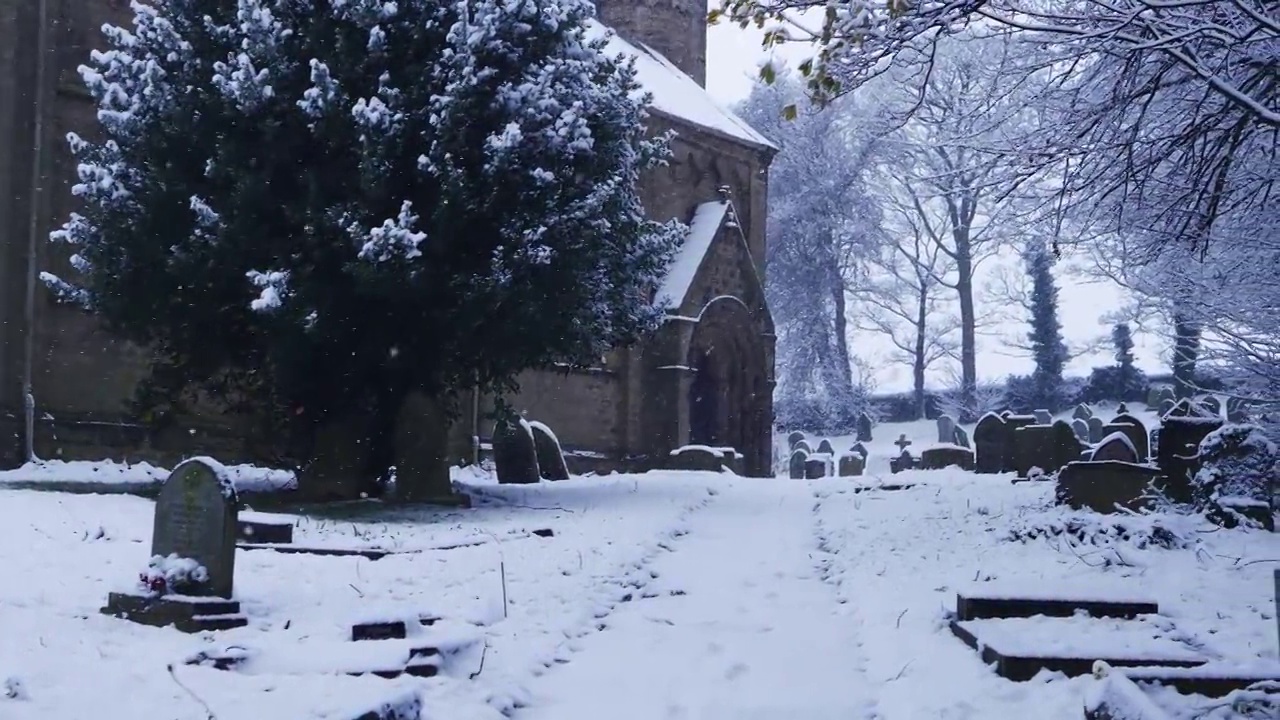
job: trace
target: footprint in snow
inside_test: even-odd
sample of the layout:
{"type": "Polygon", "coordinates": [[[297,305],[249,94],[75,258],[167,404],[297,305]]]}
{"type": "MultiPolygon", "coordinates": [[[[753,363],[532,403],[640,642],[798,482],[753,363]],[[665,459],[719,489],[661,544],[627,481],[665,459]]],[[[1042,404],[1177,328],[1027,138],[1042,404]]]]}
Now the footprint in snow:
{"type": "Polygon", "coordinates": [[[749,671],[749,667],[742,663],[736,663],[727,669],[725,676],[726,679],[732,681],[737,679],[745,674],[749,671]]]}

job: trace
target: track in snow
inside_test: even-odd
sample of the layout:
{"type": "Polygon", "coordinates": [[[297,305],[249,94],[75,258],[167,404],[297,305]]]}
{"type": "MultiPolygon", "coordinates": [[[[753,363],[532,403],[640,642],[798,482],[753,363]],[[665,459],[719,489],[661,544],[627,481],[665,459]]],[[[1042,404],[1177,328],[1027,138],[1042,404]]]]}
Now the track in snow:
{"type": "Polygon", "coordinates": [[[631,601],[616,606],[601,622],[601,632],[582,638],[568,663],[548,671],[531,689],[534,703],[513,715],[518,720],[612,720],[799,718],[810,720],[859,720],[877,715],[863,672],[862,650],[853,623],[842,621],[847,609],[838,604],[832,587],[820,577],[822,561],[809,483],[727,479],[716,501],[690,518],[688,532],[647,567],[651,578],[631,601]]]}

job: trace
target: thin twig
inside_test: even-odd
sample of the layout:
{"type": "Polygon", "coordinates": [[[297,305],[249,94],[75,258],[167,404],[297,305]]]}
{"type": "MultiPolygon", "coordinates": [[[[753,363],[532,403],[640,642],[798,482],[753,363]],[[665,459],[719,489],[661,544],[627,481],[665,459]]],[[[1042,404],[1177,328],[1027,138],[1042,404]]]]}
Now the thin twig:
{"type": "Polygon", "coordinates": [[[167,669],[173,681],[193,699],[203,707],[206,712],[206,720],[216,720],[216,716],[208,704],[177,678],[174,664],[167,664],[167,669]]]}

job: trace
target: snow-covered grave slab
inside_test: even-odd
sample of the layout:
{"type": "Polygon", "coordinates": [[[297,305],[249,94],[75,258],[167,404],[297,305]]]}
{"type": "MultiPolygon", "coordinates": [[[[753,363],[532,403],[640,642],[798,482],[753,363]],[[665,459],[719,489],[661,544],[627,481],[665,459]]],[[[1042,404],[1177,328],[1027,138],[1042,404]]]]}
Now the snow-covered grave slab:
{"type": "Polygon", "coordinates": [[[385,678],[401,676],[433,677],[448,669],[454,661],[466,666],[459,669],[465,675],[475,672],[484,638],[479,628],[465,623],[438,621],[427,627],[418,624],[405,638],[346,640],[322,638],[274,638],[270,644],[257,645],[241,643],[200,651],[186,660],[186,665],[201,665],[252,675],[287,675],[331,674],[356,676],[370,674],[385,678]]]}
{"type": "Polygon", "coordinates": [[[284,544],[291,543],[293,538],[293,528],[298,519],[293,516],[273,514],[253,511],[240,511],[237,518],[237,530],[238,538],[246,543],[267,544],[284,544]]]}
{"type": "Polygon", "coordinates": [[[1139,621],[1100,619],[1079,616],[1070,618],[1048,618],[1044,617],[950,621],[951,632],[978,652],[986,664],[994,664],[997,675],[1015,681],[1028,681],[1044,670],[1075,676],[1090,674],[1096,661],[1102,661],[1114,666],[1159,666],[1192,667],[1205,664],[1208,659],[1178,642],[1161,635],[1156,627],[1139,621]]]}
{"type": "Polygon", "coordinates": [[[358,557],[375,561],[391,555],[401,555],[466,548],[498,542],[532,538],[549,538],[555,535],[553,528],[537,528],[532,530],[509,531],[500,535],[472,533],[422,547],[389,547],[385,545],[354,546],[349,544],[336,544],[320,541],[308,543],[240,542],[236,547],[241,551],[266,550],[287,554],[299,554],[338,557],[358,557]]]}
{"type": "Polygon", "coordinates": [[[1175,689],[1179,693],[1200,695],[1208,697],[1220,697],[1261,682],[1271,682],[1280,683],[1280,663],[1261,661],[1245,662],[1213,662],[1191,668],[1167,667],[1142,667],[1118,669],[1112,674],[1121,674],[1140,685],[1153,684],[1175,689]]]}
{"type": "MultiPolygon", "coordinates": [[[[109,460],[97,461],[75,461],[42,460],[28,463],[16,469],[0,471],[0,487],[15,489],[34,489],[78,493],[96,493],[154,494],[169,475],[171,470],[144,462],[128,463],[109,460]]],[[[251,465],[224,465],[239,494],[276,493],[295,490],[297,486],[296,475],[292,471],[259,467],[251,465]]]]}
{"type": "Polygon", "coordinates": [[[1038,589],[1025,585],[1012,585],[1005,587],[980,587],[959,591],[956,600],[956,619],[963,621],[996,618],[1027,618],[1036,616],[1057,617],[1071,617],[1080,612],[1096,617],[1131,618],[1146,614],[1158,614],[1158,603],[1153,599],[1135,596],[1126,596],[1064,588],[1055,590],[1042,587],[1038,589]]]}

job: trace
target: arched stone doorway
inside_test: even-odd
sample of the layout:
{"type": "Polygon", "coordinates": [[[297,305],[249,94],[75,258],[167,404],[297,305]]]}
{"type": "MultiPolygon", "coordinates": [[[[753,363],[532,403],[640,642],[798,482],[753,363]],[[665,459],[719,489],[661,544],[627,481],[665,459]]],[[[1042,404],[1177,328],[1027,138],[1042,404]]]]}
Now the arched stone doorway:
{"type": "Polygon", "coordinates": [[[723,297],[710,302],[700,315],[689,344],[687,364],[694,372],[688,393],[689,443],[734,448],[744,456],[744,471],[750,475],[760,476],[769,474],[771,462],[770,426],[771,420],[767,357],[760,333],[750,310],[737,298],[723,297]]]}

